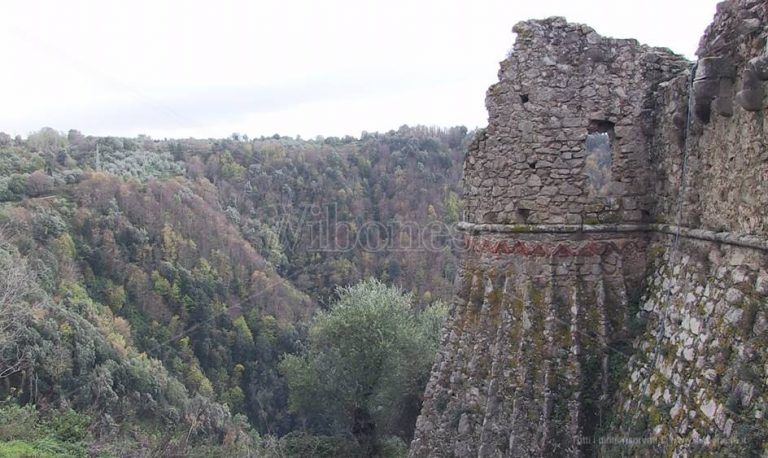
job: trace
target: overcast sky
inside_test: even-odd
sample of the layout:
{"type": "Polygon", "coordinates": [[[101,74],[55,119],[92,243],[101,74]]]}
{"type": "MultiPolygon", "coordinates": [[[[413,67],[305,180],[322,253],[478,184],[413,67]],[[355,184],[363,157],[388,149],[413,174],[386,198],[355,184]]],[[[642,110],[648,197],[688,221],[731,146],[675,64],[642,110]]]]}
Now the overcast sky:
{"type": "Polygon", "coordinates": [[[363,131],[387,131],[405,124],[485,126],[487,117],[484,105],[485,89],[497,79],[498,62],[503,60],[513,43],[512,25],[521,20],[557,15],[593,26],[601,35],[637,39],[650,45],[665,46],[692,59],[700,37],[714,15],[716,0],[539,0],[439,1],[393,0],[373,2],[359,0],[241,1],[164,1],[4,0],[0,12],[0,131],[25,135],[46,125],[65,132],[73,127],[86,134],[130,136],[145,134],[155,137],[224,137],[236,132],[254,136],[279,134],[306,137],[359,134],[363,131]]]}

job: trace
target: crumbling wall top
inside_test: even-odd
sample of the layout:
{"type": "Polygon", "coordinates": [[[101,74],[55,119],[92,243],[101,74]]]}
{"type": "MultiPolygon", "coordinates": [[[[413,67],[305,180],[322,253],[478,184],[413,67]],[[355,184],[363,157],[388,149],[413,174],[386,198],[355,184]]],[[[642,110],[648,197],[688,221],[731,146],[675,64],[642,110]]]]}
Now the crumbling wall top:
{"type": "Polygon", "coordinates": [[[570,23],[560,17],[520,22],[512,30],[518,34],[513,50],[500,66],[499,81],[488,90],[486,101],[490,123],[470,147],[465,166],[465,183],[466,220],[475,223],[530,224],[569,224],[642,221],[649,216],[648,141],[651,129],[651,94],[658,84],[687,69],[691,63],[665,49],[640,45],[636,40],[603,38],[588,26],[570,23]]]}
{"type": "Polygon", "coordinates": [[[761,49],[750,50],[751,47],[765,47],[765,39],[754,41],[755,38],[768,33],[768,3],[764,0],[727,0],[718,4],[716,14],[712,23],[708,26],[700,40],[698,49],[696,53],[699,58],[712,57],[728,57],[735,60],[734,64],[738,65],[740,59],[753,54],[761,49]]]}

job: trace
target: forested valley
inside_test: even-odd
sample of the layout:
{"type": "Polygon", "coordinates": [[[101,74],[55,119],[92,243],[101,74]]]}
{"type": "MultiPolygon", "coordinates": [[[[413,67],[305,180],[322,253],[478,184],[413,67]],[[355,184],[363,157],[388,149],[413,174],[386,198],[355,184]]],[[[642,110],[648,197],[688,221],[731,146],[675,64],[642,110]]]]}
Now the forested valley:
{"type": "Polygon", "coordinates": [[[461,213],[459,182],[464,149],[471,134],[464,126],[445,129],[405,126],[386,133],[364,133],[359,137],[306,139],[278,136],[250,139],[243,134],[215,140],[96,137],[44,128],[23,138],[0,133],[0,379],[0,456],[404,456],[438,343],[459,253],[453,228],[461,213]]]}

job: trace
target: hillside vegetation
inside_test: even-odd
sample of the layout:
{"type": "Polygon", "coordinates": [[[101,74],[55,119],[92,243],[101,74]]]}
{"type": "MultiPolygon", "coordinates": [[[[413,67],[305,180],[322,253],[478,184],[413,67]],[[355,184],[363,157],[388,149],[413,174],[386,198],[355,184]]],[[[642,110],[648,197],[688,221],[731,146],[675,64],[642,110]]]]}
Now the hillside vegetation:
{"type": "MultiPolygon", "coordinates": [[[[449,298],[457,257],[454,234],[448,229],[460,216],[458,181],[467,131],[463,128],[439,129],[405,126],[389,133],[307,141],[277,136],[252,140],[238,134],[223,140],[153,140],[149,138],[86,137],[74,130],[65,135],[47,127],[24,138],[0,135],[0,315],[0,448],[8,456],[212,455],[245,456],[250,454],[305,455],[354,455],[403,449],[413,430],[397,422],[413,423],[435,348],[443,300],[449,298]],[[300,400],[318,387],[301,386],[299,374],[323,373],[318,364],[347,364],[346,360],[328,356],[350,342],[321,336],[331,323],[356,323],[355,316],[393,317],[377,308],[398,307],[415,318],[372,325],[371,329],[391,329],[399,346],[362,371],[365,377],[387,365],[406,359],[388,387],[404,387],[386,398],[397,409],[380,413],[369,396],[323,408],[335,415],[332,424],[320,421],[316,407],[300,400]],[[379,424],[375,435],[358,431],[360,417],[379,424]],[[355,312],[343,319],[333,313],[351,307],[355,312]]],[[[361,337],[360,352],[379,341],[361,337]]]]}

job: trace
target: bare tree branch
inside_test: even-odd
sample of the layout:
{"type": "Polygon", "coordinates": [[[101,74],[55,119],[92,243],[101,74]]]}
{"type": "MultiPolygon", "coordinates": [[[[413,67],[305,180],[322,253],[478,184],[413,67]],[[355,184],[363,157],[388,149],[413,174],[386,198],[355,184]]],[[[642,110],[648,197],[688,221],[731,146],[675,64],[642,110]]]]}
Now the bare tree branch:
{"type": "Polygon", "coordinates": [[[4,230],[0,227],[0,379],[10,376],[24,369],[28,364],[30,355],[22,348],[21,341],[31,316],[30,301],[39,290],[34,275],[9,240],[4,230]]]}

